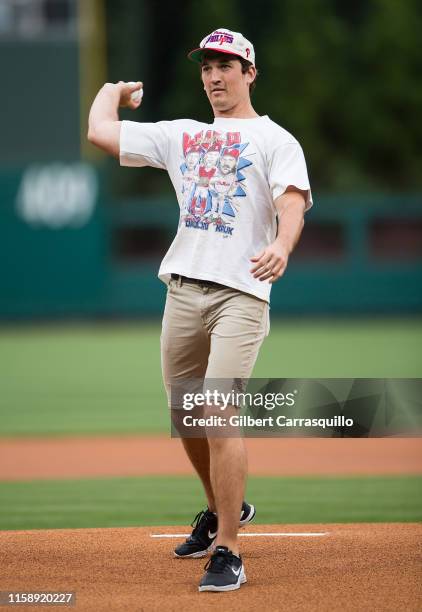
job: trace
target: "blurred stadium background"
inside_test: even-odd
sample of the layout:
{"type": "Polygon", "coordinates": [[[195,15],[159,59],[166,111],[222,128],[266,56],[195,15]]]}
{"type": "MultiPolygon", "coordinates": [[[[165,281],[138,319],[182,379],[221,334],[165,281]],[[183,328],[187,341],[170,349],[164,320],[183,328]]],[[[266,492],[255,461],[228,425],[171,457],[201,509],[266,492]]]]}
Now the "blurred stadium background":
{"type": "Polygon", "coordinates": [[[0,0],[0,68],[3,75],[0,195],[0,275],[1,283],[0,318],[8,319],[160,316],[165,289],[156,277],[159,260],[168,248],[177,226],[178,211],[167,173],[157,170],[120,168],[116,160],[106,158],[86,141],[88,111],[97,90],[106,81],[143,79],[146,97],[139,111],[122,113],[123,117],[144,122],[189,117],[211,120],[210,107],[200,85],[197,67],[186,59],[186,53],[207,32],[222,25],[245,32],[255,43],[260,74],[253,102],[259,114],[267,114],[295,135],[305,150],[316,207],[307,216],[306,228],[283,281],[273,289],[272,314],[308,315],[321,314],[416,314],[422,310],[421,108],[422,99],[420,39],[422,8],[418,1],[360,0],[351,4],[336,0],[272,1],[248,1],[180,2],[165,8],[155,1],[113,0],[0,0]]]}
{"type": "MultiPolygon", "coordinates": [[[[2,75],[0,161],[0,436],[168,432],[168,424],[160,373],[159,338],[165,288],[156,276],[159,264],[177,228],[178,208],[167,174],[158,170],[121,168],[116,160],[105,157],[86,141],[88,109],[97,91],[105,81],[143,80],[145,95],[141,109],[121,115],[139,122],[190,117],[211,122],[210,108],[199,82],[197,67],[186,59],[186,52],[217,26],[241,31],[254,42],[260,74],[253,102],[258,113],[268,115],[298,137],[306,155],[315,204],[307,216],[303,235],[285,276],[272,290],[272,331],[263,349],[254,375],[264,377],[421,377],[422,303],[422,56],[420,50],[422,7],[418,0],[357,0],[353,3],[336,0],[216,0],[206,3],[193,0],[167,4],[146,0],[0,0],[0,67],[2,75]]],[[[16,499],[16,493],[5,487],[5,499],[16,499]]]]}

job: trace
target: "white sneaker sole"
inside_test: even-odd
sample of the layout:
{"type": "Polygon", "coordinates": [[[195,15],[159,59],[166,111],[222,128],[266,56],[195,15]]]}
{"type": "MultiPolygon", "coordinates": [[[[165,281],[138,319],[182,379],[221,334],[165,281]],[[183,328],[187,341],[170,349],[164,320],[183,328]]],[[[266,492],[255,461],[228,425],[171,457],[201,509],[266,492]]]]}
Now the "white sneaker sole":
{"type": "Polygon", "coordinates": [[[236,583],[224,586],[212,585],[206,585],[198,587],[199,592],[203,592],[207,591],[214,592],[224,592],[231,591],[239,589],[241,585],[247,582],[247,580],[244,569],[242,564],[242,569],[239,576],[238,580],[236,583]]]}
{"type": "Polygon", "coordinates": [[[211,552],[215,544],[211,544],[206,550],[200,551],[186,555],[179,555],[175,552],[174,551],[174,556],[181,559],[188,558],[200,558],[208,556],[209,552],[211,552]]]}
{"type": "Polygon", "coordinates": [[[250,507],[250,511],[246,518],[240,520],[239,525],[240,527],[244,527],[254,519],[256,512],[255,508],[252,504],[250,507]]]}

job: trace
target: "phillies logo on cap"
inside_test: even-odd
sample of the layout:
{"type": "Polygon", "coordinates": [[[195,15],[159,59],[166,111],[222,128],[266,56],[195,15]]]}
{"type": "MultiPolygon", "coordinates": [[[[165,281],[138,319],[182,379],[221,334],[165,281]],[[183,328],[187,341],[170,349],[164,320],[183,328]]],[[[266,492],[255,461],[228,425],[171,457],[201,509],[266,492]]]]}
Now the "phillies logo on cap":
{"type": "Polygon", "coordinates": [[[208,148],[208,152],[220,152],[222,146],[220,142],[216,141],[211,144],[212,145],[208,148]]]}
{"type": "Polygon", "coordinates": [[[217,42],[221,45],[226,42],[228,43],[232,43],[233,41],[233,35],[226,32],[215,31],[211,35],[210,34],[206,40],[205,45],[210,42],[217,42]]]}

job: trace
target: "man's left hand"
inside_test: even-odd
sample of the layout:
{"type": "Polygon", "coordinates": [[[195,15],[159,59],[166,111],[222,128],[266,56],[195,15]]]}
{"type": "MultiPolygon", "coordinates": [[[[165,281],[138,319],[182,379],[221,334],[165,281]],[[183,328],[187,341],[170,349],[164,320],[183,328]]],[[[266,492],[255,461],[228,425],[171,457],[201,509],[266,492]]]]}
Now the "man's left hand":
{"type": "Polygon", "coordinates": [[[250,261],[256,265],[250,270],[254,277],[262,281],[268,280],[271,284],[279,279],[283,274],[287,266],[289,254],[288,250],[281,244],[279,240],[275,240],[274,242],[257,255],[251,258],[250,261]]]}

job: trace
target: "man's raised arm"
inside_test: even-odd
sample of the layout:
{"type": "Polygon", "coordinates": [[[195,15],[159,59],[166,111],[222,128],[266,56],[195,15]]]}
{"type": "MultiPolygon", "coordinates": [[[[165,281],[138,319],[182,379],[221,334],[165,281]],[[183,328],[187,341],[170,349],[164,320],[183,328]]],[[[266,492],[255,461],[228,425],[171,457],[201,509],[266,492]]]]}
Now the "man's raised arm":
{"type": "Polygon", "coordinates": [[[118,111],[119,107],[125,107],[135,110],[140,106],[142,98],[132,99],[131,95],[142,88],[142,82],[131,83],[131,84],[120,81],[116,84],[112,83],[106,83],[99,91],[93,103],[89,114],[87,139],[93,144],[115,157],[119,158],[120,148],[120,133],[121,123],[119,120],[118,111]]]}

